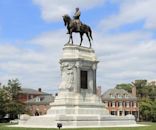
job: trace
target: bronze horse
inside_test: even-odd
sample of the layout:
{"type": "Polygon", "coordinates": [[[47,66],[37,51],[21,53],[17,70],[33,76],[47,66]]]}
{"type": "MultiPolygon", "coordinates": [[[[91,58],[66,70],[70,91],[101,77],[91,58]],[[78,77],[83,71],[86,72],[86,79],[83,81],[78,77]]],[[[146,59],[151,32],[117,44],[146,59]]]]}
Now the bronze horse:
{"type": "Polygon", "coordinates": [[[88,38],[90,45],[90,49],[91,47],[91,38],[93,40],[92,36],[92,32],[91,28],[87,25],[85,24],[81,24],[79,32],[77,29],[77,24],[78,23],[74,22],[75,21],[71,19],[70,16],[66,15],[62,16],[63,18],[64,24],[67,28],[69,35],[70,35],[69,38],[68,44],[70,44],[70,40],[71,40],[73,45],[73,39],[72,34],[73,32],[78,33],[80,33],[80,39],[81,37],[80,46],[81,46],[83,39],[83,34],[87,34],[86,35],[88,38]]]}

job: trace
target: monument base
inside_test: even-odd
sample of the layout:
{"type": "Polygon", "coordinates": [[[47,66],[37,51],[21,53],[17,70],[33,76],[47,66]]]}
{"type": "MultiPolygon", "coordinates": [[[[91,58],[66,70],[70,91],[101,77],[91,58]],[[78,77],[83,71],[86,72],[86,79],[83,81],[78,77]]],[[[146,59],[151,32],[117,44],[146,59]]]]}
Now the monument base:
{"type": "Polygon", "coordinates": [[[107,127],[114,126],[119,126],[117,125],[124,126],[130,125],[135,127],[136,123],[134,118],[135,117],[131,115],[123,116],[117,116],[109,115],[108,111],[105,107],[101,100],[98,96],[90,94],[82,95],[84,94],[76,94],[72,92],[61,92],[56,98],[54,103],[51,103],[51,108],[47,111],[47,115],[27,117],[23,115],[23,118],[21,115],[21,118],[19,122],[19,127],[29,127],[50,128],[55,128],[57,127],[57,123],[62,123],[63,128],[73,128],[94,127],[104,127],[109,126],[107,127]]]}
{"type": "Polygon", "coordinates": [[[101,100],[101,97],[96,96],[96,74],[97,64],[98,62],[94,50],[90,48],[82,47],[74,45],[66,45],[63,49],[63,55],[60,60],[61,70],[61,74],[62,80],[59,87],[59,91],[58,96],[55,97],[55,101],[49,105],[52,107],[48,110],[46,115],[40,116],[36,116],[32,117],[24,115],[20,117],[19,126],[30,127],[45,127],[56,128],[58,123],[62,123],[63,128],[94,127],[117,126],[135,125],[136,124],[134,116],[130,115],[124,116],[116,116],[110,115],[108,111],[105,107],[101,100]]]}

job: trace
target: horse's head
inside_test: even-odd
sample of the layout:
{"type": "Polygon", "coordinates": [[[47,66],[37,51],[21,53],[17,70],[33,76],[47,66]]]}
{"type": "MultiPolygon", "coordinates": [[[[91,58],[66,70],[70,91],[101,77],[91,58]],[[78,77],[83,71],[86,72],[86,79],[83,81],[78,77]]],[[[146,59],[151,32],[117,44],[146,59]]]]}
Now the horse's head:
{"type": "Polygon", "coordinates": [[[65,26],[68,25],[69,25],[69,24],[71,20],[71,19],[69,15],[63,15],[63,17],[62,15],[65,26]]]}

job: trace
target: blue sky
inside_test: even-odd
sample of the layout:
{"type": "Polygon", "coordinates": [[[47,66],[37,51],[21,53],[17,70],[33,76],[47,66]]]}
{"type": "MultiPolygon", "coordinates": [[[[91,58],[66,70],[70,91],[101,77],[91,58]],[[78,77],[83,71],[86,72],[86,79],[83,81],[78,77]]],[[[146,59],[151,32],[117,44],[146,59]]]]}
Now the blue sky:
{"type": "MultiPolygon", "coordinates": [[[[154,13],[156,9],[155,10],[156,0],[84,0],[60,0],[62,1],[54,0],[1,0],[0,3],[0,82],[5,84],[8,79],[18,78],[24,87],[34,88],[36,89],[40,87],[44,90],[52,93],[56,91],[61,80],[60,74],[59,61],[63,46],[68,41],[68,35],[66,35],[66,29],[62,20],[62,15],[65,14],[72,16],[75,10],[75,6],[81,8],[81,21],[91,26],[93,33],[93,49],[95,49],[97,56],[100,62],[98,65],[97,78],[97,85],[102,86],[103,91],[109,88],[115,87],[116,84],[123,83],[129,83],[136,79],[141,79],[156,80],[156,68],[155,70],[156,62],[155,58],[156,52],[156,18],[154,13]]],[[[75,44],[78,44],[80,39],[78,35],[74,34],[75,44]]],[[[89,46],[88,42],[85,37],[84,46],[89,46]]]]}

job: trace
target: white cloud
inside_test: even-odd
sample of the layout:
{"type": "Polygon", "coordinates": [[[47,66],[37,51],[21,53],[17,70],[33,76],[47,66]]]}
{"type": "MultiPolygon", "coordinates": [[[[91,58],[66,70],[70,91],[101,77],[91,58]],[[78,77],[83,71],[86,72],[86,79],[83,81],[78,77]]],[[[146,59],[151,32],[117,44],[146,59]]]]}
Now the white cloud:
{"type": "MultiPolygon", "coordinates": [[[[6,82],[6,80],[14,78],[18,78],[22,83],[24,87],[38,88],[40,87],[44,90],[51,92],[57,90],[57,88],[61,79],[60,72],[59,59],[61,56],[63,45],[67,43],[68,39],[68,35],[66,35],[66,27],[62,30],[57,30],[40,34],[33,38],[29,40],[19,43],[18,47],[16,43],[0,44],[0,82],[6,82]],[[36,47],[32,47],[32,45],[36,47]]],[[[137,31],[133,32],[130,32],[113,35],[107,34],[103,34],[99,32],[93,32],[93,49],[95,49],[98,58],[100,62],[98,65],[97,78],[97,85],[103,86],[105,90],[116,85],[116,84],[126,82],[130,82],[136,79],[156,79],[155,75],[156,71],[155,70],[156,62],[155,58],[156,52],[156,40],[151,38],[152,33],[143,31],[137,31]]],[[[139,1],[133,0],[131,1],[119,0],[121,6],[119,14],[115,16],[112,16],[108,19],[101,23],[109,28],[113,28],[118,27],[126,23],[131,23],[137,21],[141,19],[145,19],[145,28],[156,27],[155,23],[155,19],[153,15],[154,4],[154,0],[145,0],[139,1]]],[[[77,5],[83,9],[87,8],[91,8],[105,1],[103,0],[84,0],[76,0],[72,3],[71,0],[33,0],[35,4],[39,5],[41,9],[43,19],[47,21],[55,21],[59,19],[62,14],[67,13],[71,13],[77,5]]],[[[79,35],[73,33],[74,37],[74,43],[79,44],[79,35]]],[[[84,41],[82,45],[89,46],[88,42],[86,37],[84,35],[84,41]]]]}
{"type": "Polygon", "coordinates": [[[152,29],[156,28],[156,16],[155,18],[156,7],[155,9],[156,1],[154,0],[120,0],[119,3],[120,9],[118,13],[114,15],[109,17],[106,19],[102,21],[101,20],[101,25],[105,27],[104,28],[110,29],[122,26],[122,25],[137,22],[143,20],[145,22],[144,27],[144,28],[148,29],[152,29]]]}
{"type": "Polygon", "coordinates": [[[98,32],[94,33],[96,34],[94,43],[94,47],[98,56],[98,58],[100,62],[98,66],[97,81],[98,85],[102,85],[104,90],[109,89],[107,88],[114,87],[116,84],[130,82],[136,79],[155,79],[155,73],[156,73],[155,69],[156,61],[154,57],[155,57],[156,53],[156,40],[152,40],[151,35],[150,33],[147,33],[140,31],[136,32],[130,32],[122,34],[110,35],[99,34],[98,32]]]}
{"type": "Polygon", "coordinates": [[[2,43],[0,45],[0,78],[1,76],[0,82],[6,83],[8,79],[17,78],[21,81],[24,87],[38,88],[40,87],[47,91],[51,91],[51,92],[58,89],[59,81],[61,80],[60,78],[59,57],[61,57],[62,48],[64,44],[66,44],[68,36],[69,35],[65,36],[66,30],[59,30],[57,31],[44,33],[40,34],[32,39],[30,40],[19,43],[10,43],[6,44],[2,43]],[[32,47],[33,44],[33,49],[32,47]]]}
{"type": "MultiPolygon", "coordinates": [[[[104,87],[103,89],[105,90],[116,85],[116,84],[124,82],[131,82],[131,81],[139,78],[146,79],[155,79],[155,71],[156,61],[154,56],[156,55],[156,40],[150,40],[150,34],[142,32],[135,32],[127,33],[123,35],[120,34],[113,36],[104,35],[97,32],[94,35],[93,49],[95,49],[97,56],[100,61],[98,65],[97,78],[97,85],[100,85],[104,87]]],[[[24,87],[38,88],[40,87],[44,90],[50,92],[54,92],[58,87],[59,83],[61,79],[60,72],[59,59],[61,56],[63,46],[68,39],[68,35],[65,35],[65,30],[60,30],[53,32],[49,32],[41,34],[28,41],[24,42],[20,44],[32,44],[42,49],[26,48],[20,48],[14,44],[0,45],[0,72],[1,80],[0,82],[8,80],[10,78],[18,78],[22,83],[24,87]]],[[[80,39],[74,37],[75,42],[80,39]]],[[[86,41],[85,46],[88,46],[88,41],[86,41]]]]}
{"type": "Polygon", "coordinates": [[[34,4],[38,5],[40,7],[42,14],[42,18],[47,21],[57,21],[61,19],[61,15],[62,16],[65,14],[70,14],[74,12],[75,8],[75,7],[79,7],[83,10],[84,9],[88,9],[101,4],[101,3],[105,1],[106,0],[33,0],[34,4]]]}

